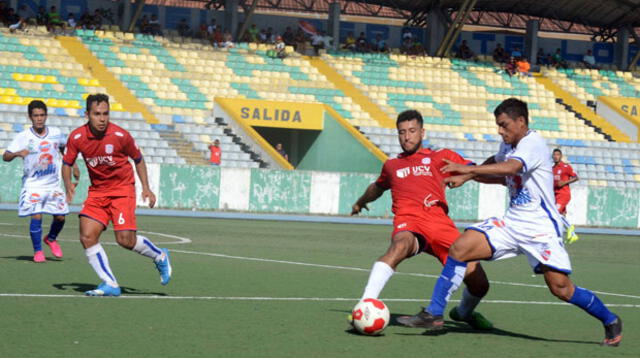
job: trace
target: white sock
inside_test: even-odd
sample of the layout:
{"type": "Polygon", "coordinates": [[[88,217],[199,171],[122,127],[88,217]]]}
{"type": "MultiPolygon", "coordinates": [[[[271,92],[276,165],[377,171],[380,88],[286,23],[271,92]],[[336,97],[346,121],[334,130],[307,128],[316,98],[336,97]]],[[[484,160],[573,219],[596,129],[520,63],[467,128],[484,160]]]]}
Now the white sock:
{"type": "Polygon", "coordinates": [[[475,296],[469,292],[466,287],[463,292],[462,299],[458,307],[457,306],[457,311],[462,318],[467,318],[473,311],[481,301],[482,297],[475,296]]]}
{"type": "Polygon", "coordinates": [[[156,246],[147,238],[138,234],[136,237],[136,244],[132,250],[144,256],[150,257],[156,261],[162,258],[163,252],[156,246]]]}
{"type": "Polygon", "coordinates": [[[387,282],[391,277],[394,273],[394,271],[389,265],[385,263],[377,260],[374,264],[370,273],[368,281],[363,294],[362,299],[367,298],[372,298],[377,299],[387,282]]]}
{"type": "Polygon", "coordinates": [[[89,262],[89,263],[100,278],[101,280],[114,287],[118,287],[118,284],[113,274],[109,265],[109,261],[105,251],[99,243],[95,245],[84,250],[89,262]]]}

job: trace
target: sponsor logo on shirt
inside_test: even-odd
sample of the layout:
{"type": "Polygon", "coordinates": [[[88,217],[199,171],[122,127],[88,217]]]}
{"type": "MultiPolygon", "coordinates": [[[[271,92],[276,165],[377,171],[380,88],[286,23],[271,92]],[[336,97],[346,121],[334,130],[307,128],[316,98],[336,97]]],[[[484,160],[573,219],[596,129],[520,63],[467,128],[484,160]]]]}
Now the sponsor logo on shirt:
{"type": "Polygon", "coordinates": [[[510,197],[510,206],[518,206],[527,204],[531,202],[532,200],[531,196],[528,190],[522,186],[522,180],[520,176],[512,176],[506,178],[507,185],[509,189],[510,197]]]}
{"type": "Polygon", "coordinates": [[[39,148],[41,152],[47,152],[51,149],[52,145],[50,142],[46,141],[41,141],[39,145],[39,148]]]}
{"type": "Polygon", "coordinates": [[[53,164],[53,155],[46,153],[44,153],[39,156],[37,166],[39,169],[33,172],[32,177],[38,178],[43,176],[52,174],[56,174],[56,170],[57,168],[55,164],[53,164]]]}
{"type": "Polygon", "coordinates": [[[111,155],[106,155],[108,156],[103,156],[91,157],[86,159],[86,162],[89,166],[94,167],[101,165],[114,166],[116,163],[111,155]]]}
{"type": "Polygon", "coordinates": [[[419,166],[407,167],[396,170],[396,174],[398,178],[404,178],[412,174],[415,176],[432,176],[429,165],[417,165],[419,166]]]}
{"type": "Polygon", "coordinates": [[[437,204],[439,201],[438,199],[432,200],[430,200],[430,199],[432,195],[433,194],[429,194],[424,198],[423,203],[426,207],[431,207],[437,204]]]}

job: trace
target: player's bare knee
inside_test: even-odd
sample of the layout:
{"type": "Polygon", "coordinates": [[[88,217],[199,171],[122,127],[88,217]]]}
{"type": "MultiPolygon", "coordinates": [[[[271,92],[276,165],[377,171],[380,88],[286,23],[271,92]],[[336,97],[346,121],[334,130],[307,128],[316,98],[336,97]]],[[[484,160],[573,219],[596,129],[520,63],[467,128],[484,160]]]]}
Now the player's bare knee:
{"type": "Polygon", "coordinates": [[[115,235],[116,241],[120,246],[125,248],[131,250],[134,248],[136,240],[136,235],[135,231],[116,231],[115,235]]]}
{"type": "Polygon", "coordinates": [[[458,244],[455,242],[450,246],[449,251],[449,256],[458,261],[464,261],[465,256],[468,250],[462,245],[458,244]]]}

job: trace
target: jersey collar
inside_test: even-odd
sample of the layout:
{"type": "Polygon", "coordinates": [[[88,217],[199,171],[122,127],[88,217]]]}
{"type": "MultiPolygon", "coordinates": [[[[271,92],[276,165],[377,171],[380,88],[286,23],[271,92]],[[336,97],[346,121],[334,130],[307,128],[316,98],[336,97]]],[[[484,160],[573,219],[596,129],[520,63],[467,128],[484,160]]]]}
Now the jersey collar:
{"type": "Polygon", "coordinates": [[[30,127],[31,132],[36,136],[41,139],[42,139],[46,138],[49,133],[48,126],[44,126],[45,130],[43,135],[39,135],[33,128],[34,127],[30,127]]]}

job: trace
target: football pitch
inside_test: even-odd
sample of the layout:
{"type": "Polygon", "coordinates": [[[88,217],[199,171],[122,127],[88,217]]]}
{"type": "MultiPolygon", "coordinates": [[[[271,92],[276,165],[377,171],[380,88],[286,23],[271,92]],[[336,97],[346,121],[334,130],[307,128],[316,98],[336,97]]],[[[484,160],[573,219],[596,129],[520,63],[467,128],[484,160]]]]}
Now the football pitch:
{"type": "MultiPolygon", "coordinates": [[[[533,276],[524,257],[483,264],[491,281],[491,290],[478,309],[497,326],[492,332],[477,332],[447,319],[445,334],[423,335],[423,330],[401,327],[392,323],[379,338],[349,333],[346,317],[362,292],[372,263],[386,250],[391,227],[385,226],[138,216],[138,229],[160,246],[171,250],[174,277],[168,286],[162,286],[152,261],[114,245],[113,233],[110,229],[101,236],[114,272],[124,292],[120,298],[87,298],[82,293],[99,283],[79,244],[77,215],[70,215],[60,238],[65,258],[54,260],[45,246],[48,260],[45,264],[33,264],[27,219],[19,219],[13,211],[0,211],[0,357],[223,357],[228,356],[263,357],[388,357],[392,356],[459,357],[640,357],[640,237],[582,235],[579,242],[568,247],[574,268],[573,280],[579,285],[599,292],[599,297],[624,319],[624,338],[619,348],[599,347],[604,334],[601,323],[575,307],[561,303],[548,292],[541,276],[533,276]]],[[[429,296],[441,267],[431,256],[421,255],[403,263],[381,295],[393,315],[415,314],[429,296]]],[[[42,232],[47,233],[51,217],[46,217],[42,232]]],[[[452,299],[460,299],[461,289],[452,299]]]]}

